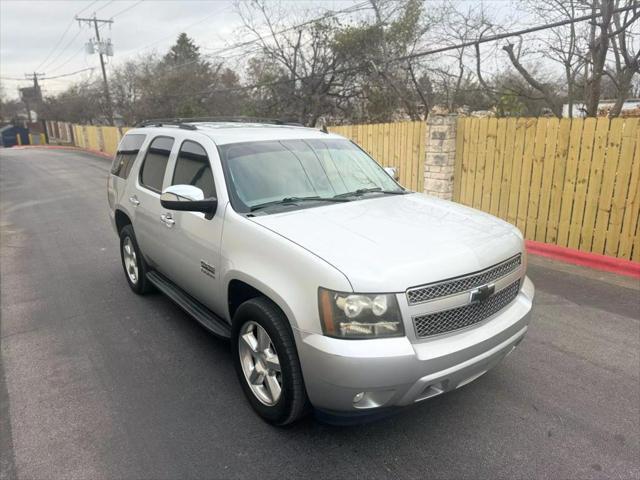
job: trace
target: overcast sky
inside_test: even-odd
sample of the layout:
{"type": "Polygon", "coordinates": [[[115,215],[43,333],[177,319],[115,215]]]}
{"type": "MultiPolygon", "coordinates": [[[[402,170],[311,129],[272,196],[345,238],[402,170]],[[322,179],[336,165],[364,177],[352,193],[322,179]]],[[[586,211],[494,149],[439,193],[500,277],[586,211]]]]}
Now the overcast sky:
{"type": "MultiPolygon", "coordinates": [[[[115,49],[115,56],[109,59],[114,65],[148,51],[164,53],[181,31],[186,31],[203,49],[223,47],[238,40],[237,31],[240,21],[233,8],[233,0],[112,0],[77,0],[55,1],[0,0],[0,75],[4,93],[10,97],[17,97],[17,87],[28,86],[30,82],[22,79],[26,73],[36,70],[49,76],[62,75],[95,66],[93,72],[84,72],[73,76],[43,81],[42,87],[46,95],[58,93],[71,83],[91,76],[100,78],[99,56],[86,54],[82,46],[96,34],[87,26],[80,27],[73,19],[75,15],[90,17],[95,12],[98,18],[114,18],[113,26],[101,28],[101,36],[111,39],[115,49]]],[[[359,2],[355,0],[290,0],[286,4],[293,16],[306,8],[342,9],[359,2]]]]}

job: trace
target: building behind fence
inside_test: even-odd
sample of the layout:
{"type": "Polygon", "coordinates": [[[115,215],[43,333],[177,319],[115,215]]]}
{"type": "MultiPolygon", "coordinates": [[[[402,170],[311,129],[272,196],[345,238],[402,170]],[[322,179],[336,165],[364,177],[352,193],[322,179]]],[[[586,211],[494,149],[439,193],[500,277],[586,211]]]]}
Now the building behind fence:
{"type": "MultiPolygon", "coordinates": [[[[352,139],[383,165],[398,168],[400,184],[410,189],[453,200],[493,214],[517,226],[528,239],[640,262],[640,126],[638,118],[562,118],[458,118],[453,115],[429,116],[427,122],[403,122],[329,127],[331,131],[352,139]]],[[[128,129],[121,127],[74,125],[63,122],[47,122],[47,132],[51,143],[73,145],[114,155],[120,139],[128,129]]]]}

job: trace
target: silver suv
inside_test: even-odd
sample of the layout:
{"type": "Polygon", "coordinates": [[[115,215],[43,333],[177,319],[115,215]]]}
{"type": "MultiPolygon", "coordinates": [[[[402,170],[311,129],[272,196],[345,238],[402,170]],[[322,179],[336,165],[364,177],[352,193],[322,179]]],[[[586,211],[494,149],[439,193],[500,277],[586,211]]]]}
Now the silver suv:
{"type": "Polygon", "coordinates": [[[319,412],[346,421],[409,405],[463,386],[498,364],[524,338],[530,318],[535,287],[525,275],[526,259],[522,235],[515,227],[487,214],[453,203],[406,190],[362,149],[344,137],[313,129],[278,123],[248,123],[212,121],[151,121],[127,132],[120,143],[107,185],[112,224],[120,239],[122,261],[127,281],[134,292],[142,295],[154,287],[164,293],[215,335],[230,338],[237,375],[253,409],[267,421],[281,426],[297,420],[312,406],[319,412]]]}

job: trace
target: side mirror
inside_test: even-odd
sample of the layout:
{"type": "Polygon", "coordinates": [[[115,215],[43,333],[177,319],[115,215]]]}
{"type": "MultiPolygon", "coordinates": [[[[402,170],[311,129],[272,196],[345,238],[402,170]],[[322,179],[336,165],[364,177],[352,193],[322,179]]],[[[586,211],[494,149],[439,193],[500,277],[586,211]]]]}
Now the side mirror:
{"type": "Polygon", "coordinates": [[[217,208],[217,198],[213,197],[205,199],[203,191],[199,188],[191,185],[174,185],[166,188],[162,193],[160,198],[160,202],[163,207],[169,210],[202,212],[213,216],[217,208]]]}
{"type": "Polygon", "coordinates": [[[397,168],[395,167],[384,167],[384,169],[388,175],[389,174],[395,181],[399,180],[399,173],[397,168]]]}

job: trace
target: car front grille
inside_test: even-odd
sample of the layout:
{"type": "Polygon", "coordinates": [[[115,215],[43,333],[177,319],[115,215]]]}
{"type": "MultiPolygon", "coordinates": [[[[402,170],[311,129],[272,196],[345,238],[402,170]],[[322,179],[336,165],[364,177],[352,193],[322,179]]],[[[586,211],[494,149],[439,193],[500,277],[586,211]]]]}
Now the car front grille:
{"type": "Polygon", "coordinates": [[[516,270],[521,264],[521,253],[510,259],[476,273],[432,284],[412,288],[407,290],[406,294],[409,305],[417,304],[473,289],[494,281],[516,270]]]}
{"type": "Polygon", "coordinates": [[[495,314],[504,308],[514,300],[518,294],[520,283],[520,279],[505,288],[495,293],[481,302],[467,305],[452,309],[418,316],[413,319],[415,329],[417,337],[427,337],[453,331],[473,325],[486,319],[495,314]]]}

